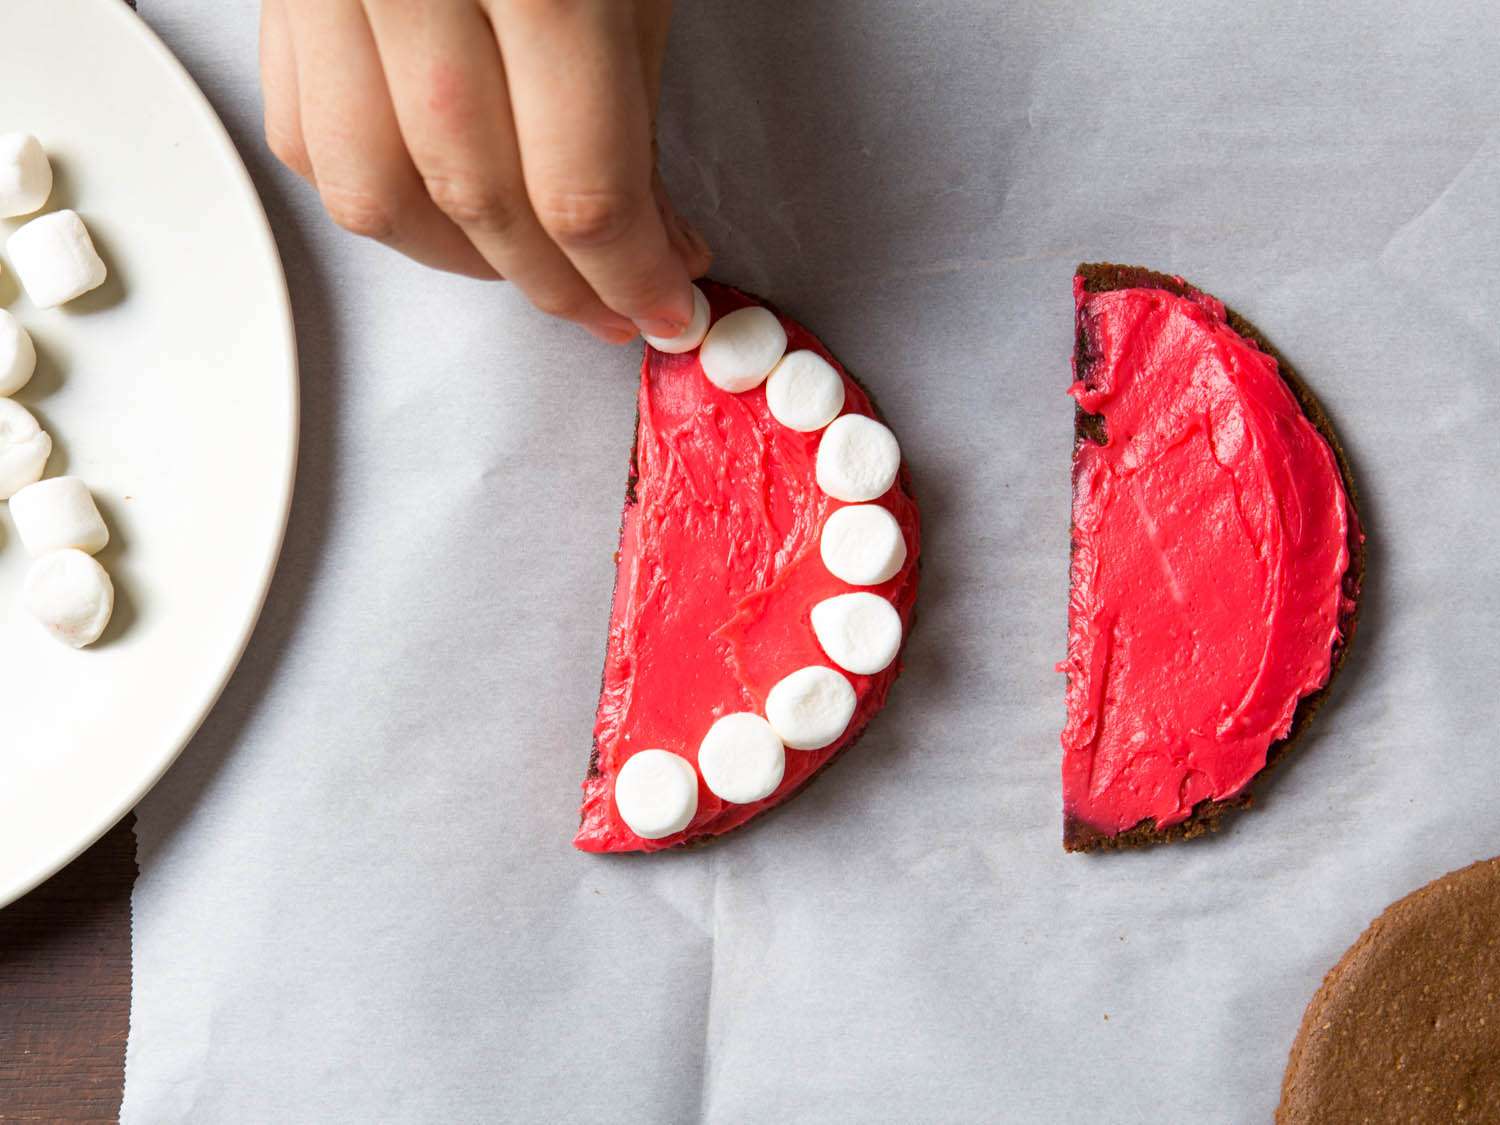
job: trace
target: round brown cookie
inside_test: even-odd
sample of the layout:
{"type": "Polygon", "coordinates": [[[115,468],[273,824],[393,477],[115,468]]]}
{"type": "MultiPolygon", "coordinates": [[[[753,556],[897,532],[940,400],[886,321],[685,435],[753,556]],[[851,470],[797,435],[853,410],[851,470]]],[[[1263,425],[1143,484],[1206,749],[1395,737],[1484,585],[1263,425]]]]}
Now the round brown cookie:
{"type": "Polygon", "coordinates": [[[1329,973],[1308,1007],[1290,1055],[1276,1117],[1277,1123],[1450,1122],[1457,1124],[1500,1121],[1500,857],[1450,873],[1385,909],[1329,973]]]}

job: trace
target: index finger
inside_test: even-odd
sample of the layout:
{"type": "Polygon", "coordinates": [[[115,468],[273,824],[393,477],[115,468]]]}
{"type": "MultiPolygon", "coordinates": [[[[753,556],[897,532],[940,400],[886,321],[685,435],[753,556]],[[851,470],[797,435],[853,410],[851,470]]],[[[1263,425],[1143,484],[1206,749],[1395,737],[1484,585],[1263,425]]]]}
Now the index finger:
{"type": "Polygon", "coordinates": [[[671,246],[652,192],[651,113],[640,50],[635,5],[617,0],[574,0],[544,4],[531,0],[489,0],[492,19],[505,66],[525,184],[537,219],[610,309],[633,320],[645,334],[674,335],[687,324],[693,312],[688,273],[671,246]]]}

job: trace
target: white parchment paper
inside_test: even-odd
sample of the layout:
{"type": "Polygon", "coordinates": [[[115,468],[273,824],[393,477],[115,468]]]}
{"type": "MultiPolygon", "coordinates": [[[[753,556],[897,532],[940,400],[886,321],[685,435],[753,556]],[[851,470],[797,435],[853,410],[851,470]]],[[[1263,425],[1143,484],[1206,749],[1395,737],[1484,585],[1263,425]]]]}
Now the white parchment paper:
{"type": "Polygon", "coordinates": [[[714,848],[642,859],[585,857],[569,847],[596,701],[638,361],[538,318],[506,288],[441,277],[331,229],[304,187],[273,167],[259,140],[254,4],[142,0],[142,10],[195,73],[240,139],[275,222],[294,292],[304,368],[303,459],[292,526],[268,610],[239,674],[194,745],[140,808],[134,994],[124,1114],[126,1122],[397,1121],[1267,1121],[1302,1009],[1323,972],[1387,901],[1461,863],[1500,852],[1499,592],[1500,366],[1496,266],[1500,258],[1500,26],[1488,1],[1319,5],[933,2],[683,3],[673,35],[661,138],[669,182],[720,252],[715,275],[769,295],[818,332],[878,396],[909,454],[925,516],[920,620],[889,707],[855,751],[775,817],[714,848]],[[1121,856],[1069,857],[1059,848],[1059,766],[1067,549],[1072,265],[1107,258],[1183,273],[1260,324],[1324,398],[1353,460],[1372,539],[1360,639],[1330,704],[1260,804],[1214,840],[1121,856]]]}

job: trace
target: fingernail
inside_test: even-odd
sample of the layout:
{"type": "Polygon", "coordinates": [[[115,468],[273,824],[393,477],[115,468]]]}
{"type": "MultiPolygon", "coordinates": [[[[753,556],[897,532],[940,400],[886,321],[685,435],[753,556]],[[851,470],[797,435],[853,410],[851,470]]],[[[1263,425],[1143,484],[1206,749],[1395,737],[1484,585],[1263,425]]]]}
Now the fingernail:
{"type": "Polygon", "coordinates": [[[643,334],[667,338],[674,337],[682,333],[687,328],[687,320],[681,320],[658,318],[645,318],[636,320],[635,325],[643,334]]]}

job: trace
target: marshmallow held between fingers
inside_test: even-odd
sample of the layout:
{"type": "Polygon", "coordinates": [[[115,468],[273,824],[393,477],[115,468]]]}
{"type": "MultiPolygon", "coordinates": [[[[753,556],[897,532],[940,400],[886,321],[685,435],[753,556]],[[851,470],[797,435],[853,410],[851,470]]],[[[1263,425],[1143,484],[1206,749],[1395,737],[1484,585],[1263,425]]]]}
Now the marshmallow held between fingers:
{"type": "Polygon", "coordinates": [[[52,307],[71,300],[99,286],[106,279],[107,271],[80,216],[72,210],[62,210],[39,217],[22,226],[10,236],[7,245],[12,264],[30,299],[40,307],[52,307]]]}
{"type": "Polygon", "coordinates": [[[864,415],[848,414],[835,420],[824,433],[817,451],[815,473],[818,485],[826,494],[840,500],[855,502],[874,500],[884,494],[894,482],[900,467],[901,455],[899,445],[893,433],[881,423],[864,415]]]}
{"type": "Polygon", "coordinates": [[[643,336],[645,342],[658,351],[669,354],[682,354],[697,348],[702,342],[709,328],[710,308],[707,299],[698,286],[693,285],[693,311],[687,327],[675,337],[643,336]]]}
{"type": "Polygon", "coordinates": [[[39,480],[52,449],[52,440],[26,408],[8,398],[0,398],[0,499],[8,499],[21,489],[39,480]]]}
{"type": "Polygon", "coordinates": [[[752,306],[732,311],[711,326],[702,342],[699,359],[706,377],[718,387],[733,394],[753,389],[764,380],[782,357],[787,345],[786,331],[774,313],[764,307],[752,306]]]}
{"type": "Polygon", "coordinates": [[[23,544],[31,555],[39,556],[53,550],[72,548],[94,555],[108,543],[109,533],[87,485],[78,477],[59,477],[38,481],[19,490],[10,499],[10,511],[23,544]]]}
{"type": "Polygon", "coordinates": [[[79,550],[63,549],[50,552],[33,561],[24,581],[22,595],[24,606],[55,638],[75,648],[82,648],[97,640],[108,624],[114,605],[114,590],[108,574],[94,558],[79,550]]]}
{"type": "Polygon", "coordinates": [[[746,804],[769,797],[780,784],[784,775],[785,755],[783,744],[766,720],[755,713],[741,712],[723,716],[713,724],[703,739],[698,752],[698,767],[709,790],[721,799],[731,803],[746,804]]]}
{"type": "Polygon", "coordinates": [[[886,508],[873,504],[843,506],[831,513],[825,522],[820,541],[820,551],[825,567],[836,577],[852,585],[872,586],[887,582],[898,573],[905,562],[907,554],[903,532],[897,520],[886,508]]]}
{"type": "Polygon", "coordinates": [[[831,597],[818,603],[811,611],[811,622],[816,638],[830,659],[849,672],[862,675],[874,675],[889,666],[899,651],[902,638],[902,625],[899,613],[888,600],[868,592],[856,592],[831,597]]]}
{"type": "Polygon", "coordinates": [[[662,749],[646,749],[636,753],[621,766],[615,782],[615,801],[621,817],[634,834],[645,839],[659,839],[684,830],[697,812],[698,776],[692,764],[681,756],[662,749]]]}
{"type": "Polygon", "coordinates": [[[787,354],[779,361],[767,380],[766,395],[769,411],[782,425],[799,432],[811,432],[822,428],[834,420],[842,409],[845,401],[844,381],[835,368],[815,352],[804,348],[787,354]]]}
{"type": "Polygon", "coordinates": [[[24,133],[0,133],[0,216],[9,217],[27,214],[37,210],[46,202],[53,185],[53,172],[45,151],[34,136],[24,133]]]}
{"type": "Polygon", "coordinates": [[[30,380],[35,370],[37,357],[33,342],[29,334],[16,317],[8,311],[0,309],[0,396],[9,396],[22,389],[30,380]]]}
{"type": "Polygon", "coordinates": [[[857,702],[853,687],[841,673],[824,666],[815,665],[802,668],[778,682],[767,695],[766,716],[773,730],[787,747],[803,750],[816,750],[830,745],[844,733],[853,716],[857,702]]]}

